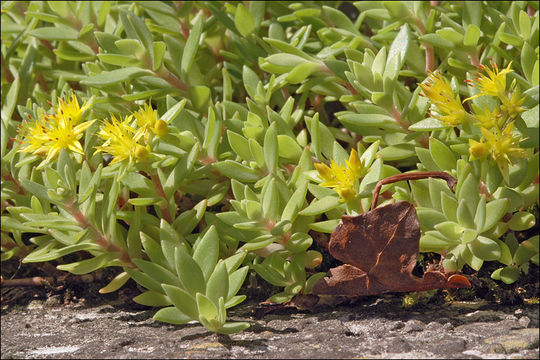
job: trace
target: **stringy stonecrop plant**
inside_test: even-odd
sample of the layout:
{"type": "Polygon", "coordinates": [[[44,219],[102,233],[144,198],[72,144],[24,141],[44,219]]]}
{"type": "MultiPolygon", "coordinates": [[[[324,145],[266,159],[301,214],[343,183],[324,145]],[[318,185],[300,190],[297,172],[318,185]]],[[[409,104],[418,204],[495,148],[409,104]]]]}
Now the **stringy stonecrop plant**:
{"type": "Polygon", "coordinates": [[[436,178],[384,185],[379,206],[404,199],[416,204],[421,227],[420,251],[439,253],[446,271],[459,271],[466,265],[478,271],[486,260],[502,264],[491,276],[511,284],[533,263],[538,265],[538,232],[533,231],[538,213],[538,43],[539,25],[538,2],[248,2],[6,2],[2,5],[1,214],[2,261],[52,262],[61,270],[83,275],[110,266],[121,271],[100,293],[116,291],[131,278],[146,290],[133,300],[159,309],[154,318],[177,325],[195,320],[214,332],[231,333],[246,329],[248,323],[227,322],[226,310],[244,301],[242,286],[249,273],[253,284],[257,276],[280,289],[268,299],[284,303],[299,294],[308,294],[327,269],[321,269],[322,256],[312,239],[333,232],[343,214],[367,213],[376,182],[405,171],[446,171],[459,180],[453,191],[436,178]]]}

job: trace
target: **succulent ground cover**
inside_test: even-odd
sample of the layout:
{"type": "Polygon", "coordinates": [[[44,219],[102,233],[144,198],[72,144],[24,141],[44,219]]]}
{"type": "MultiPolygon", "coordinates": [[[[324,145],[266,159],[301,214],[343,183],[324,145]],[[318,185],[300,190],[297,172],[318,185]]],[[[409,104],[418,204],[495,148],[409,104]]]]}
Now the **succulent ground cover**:
{"type": "MultiPolygon", "coordinates": [[[[249,327],[248,322],[227,322],[226,310],[246,300],[246,284],[267,283],[274,288],[268,303],[290,303],[311,296],[331,266],[339,265],[324,248],[343,215],[355,216],[399,202],[413,204],[420,228],[418,267],[446,274],[485,272],[503,287],[538,269],[539,140],[538,136],[539,28],[538,2],[117,2],[2,2],[1,216],[2,262],[51,263],[59,270],[77,275],[92,274],[106,267],[120,270],[99,293],[116,292],[132,278],[143,290],[133,301],[160,308],[154,319],[177,324],[196,320],[215,333],[234,333],[249,327]],[[452,188],[437,178],[376,184],[387,177],[420,171],[443,172],[457,180],[452,188]],[[371,206],[373,192],[382,192],[371,206]]],[[[388,286],[378,293],[397,290],[388,286]]]]}

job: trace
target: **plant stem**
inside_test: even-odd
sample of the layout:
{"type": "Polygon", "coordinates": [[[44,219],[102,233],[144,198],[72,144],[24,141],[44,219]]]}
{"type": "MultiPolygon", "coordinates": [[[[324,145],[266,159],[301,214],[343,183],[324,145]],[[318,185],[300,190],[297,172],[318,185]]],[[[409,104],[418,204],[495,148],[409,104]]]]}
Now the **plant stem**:
{"type": "Polygon", "coordinates": [[[4,76],[7,82],[11,83],[14,81],[14,77],[11,72],[4,58],[4,56],[2,53],[0,57],[2,70],[4,74],[4,76]]]}
{"type": "Polygon", "coordinates": [[[425,48],[425,56],[426,62],[425,73],[428,74],[432,72],[435,68],[435,63],[434,50],[432,46],[428,44],[424,43],[423,44],[425,48]]]}
{"type": "Polygon", "coordinates": [[[151,178],[154,185],[156,189],[157,195],[161,197],[165,200],[165,204],[159,206],[163,217],[169,224],[172,224],[172,217],[171,210],[169,205],[169,201],[165,193],[160,179],[157,173],[155,172],[151,174],[151,178]]]}
{"type": "Polygon", "coordinates": [[[17,189],[17,193],[21,195],[23,195],[25,194],[25,190],[17,180],[9,173],[4,173],[3,175],[2,173],[2,177],[5,181],[9,181],[13,183],[14,183],[17,189]]]}
{"type": "Polygon", "coordinates": [[[80,275],[76,275],[70,274],[57,277],[50,276],[44,277],[40,277],[38,276],[30,278],[8,279],[1,278],[1,287],[12,287],[35,286],[51,286],[51,284],[69,284],[86,283],[90,283],[101,280],[103,277],[103,272],[98,271],[90,274],[80,275]]]}
{"type": "Polygon", "coordinates": [[[470,59],[471,64],[477,67],[481,66],[481,64],[478,58],[477,54],[473,53],[469,53],[468,55],[469,61],[470,59]]]}
{"type": "Polygon", "coordinates": [[[457,180],[447,173],[440,171],[433,171],[429,172],[416,172],[404,173],[388,177],[379,181],[376,186],[374,190],[371,207],[371,210],[374,210],[377,204],[378,199],[380,190],[383,185],[406,180],[411,180],[422,179],[432,177],[441,178],[447,181],[449,188],[453,188],[457,182],[457,180]]]}
{"type": "Polygon", "coordinates": [[[155,72],[154,71],[155,75],[162,79],[166,81],[176,88],[182,91],[187,92],[189,88],[190,87],[178,78],[176,76],[163,66],[161,71],[159,73],[155,72]]]}
{"type": "Polygon", "coordinates": [[[90,228],[94,235],[93,239],[95,243],[102,247],[105,251],[113,253],[116,252],[120,253],[119,260],[123,262],[125,266],[132,268],[138,268],[132,261],[128,253],[122,248],[117,245],[110,242],[99,230],[94,224],[90,222],[87,218],[81,211],[78,206],[76,202],[72,200],[70,203],[66,204],[67,210],[73,215],[75,219],[78,223],[83,229],[90,228]]]}

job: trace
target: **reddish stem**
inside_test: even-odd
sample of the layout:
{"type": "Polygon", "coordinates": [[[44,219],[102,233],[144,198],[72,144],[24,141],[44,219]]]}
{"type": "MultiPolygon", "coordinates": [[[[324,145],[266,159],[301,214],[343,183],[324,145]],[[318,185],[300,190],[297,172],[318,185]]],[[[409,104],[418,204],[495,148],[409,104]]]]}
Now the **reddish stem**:
{"type": "Polygon", "coordinates": [[[479,61],[478,57],[475,53],[471,53],[467,55],[472,65],[476,67],[480,67],[481,65],[480,61],[479,61]]]}
{"type": "Polygon", "coordinates": [[[153,73],[157,76],[162,79],[166,81],[179,90],[187,92],[189,88],[189,86],[179,79],[172,73],[164,67],[163,66],[163,70],[159,73],[153,73]]]}
{"type": "Polygon", "coordinates": [[[101,280],[103,277],[103,272],[96,272],[96,273],[81,275],[79,276],[70,274],[58,277],[49,276],[47,277],[40,277],[38,276],[30,278],[10,279],[5,280],[2,276],[0,283],[2,287],[13,287],[36,286],[51,286],[51,284],[65,284],[88,283],[101,280]]]}
{"type": "Polygon", "coordinates": [[[403,123],[401,115],[401,113],[394,104],[393,106],[392,104],[392,108],[390,109],[390,113],[391,115],[396,121],[406,132],[411,133],[413,132],[409,130],[407,125],[403,123]]]}
{"type": "Polygon", "coordinates": [[[101,247],[106,251],[112,253],[117,252],[121,254],[119,260],[123,262],[125,266],[132,268],[138,268],[132,261],[128,253],[122,248],[114,244],[110,243],[108,239],[101,233],[95,225],[89,222],[85,215],[81,212],[76,203],[72,201],[72,202],[66,205],[68,210],[73,216],[78,223],[83,229],[89,228],[93,231],[94,235],[93,241],[101,247]]]}
{"type": "Polygon", "coordinates": [[[414,180],[427,178],[432,177],[440,178],[446,180],[448,185],[452,189],[458,181],[446,172],[417,172],[405,173],[392,176],[386,178],[379,181],[376,186],[374,190],[371,207],[371,210],[374,210],[377,204],[378,199],[380,190],[383,185],[400,181],[409,180],[414,180]]]}
{"type": "Polygon", "coordinates": [[[434,50],[432,46],[426,43],[423,43],[423,44],[425,48],[425,57],[426,61],[425,72],[427,74],[432,73],[435,68],[435,63],[434,50]]]}
{"type": "Polygon", "coordinates": [[[156,189],[157,194],[165,200],[165,204],[164,205],[160,205],[161,212],[164,219],[170,224],[172,224],[172,219],[171,210],[169,206],[169,202],[157,173],[153,173],[155,174],[151,174],[151,178],[154,185],[156,189]]]}
{"type": "Polygon", "coordinates": [[[2,53],[0,58],[1,60],[1,65],[4,76],[7,82],[11,83],[14,81],[14,77],[11,72],[6,62],[3,54],[2,53]]]}
{"type": "Polygon", "coordinates": [[[10,181],[10,182],[14,183],[17,189],[17,193],[21,195],[23,195],[25,194],[25,190],[19,182],[9,173],[5,174],[2,174],[2,178],[6,181],[10,181]]]}

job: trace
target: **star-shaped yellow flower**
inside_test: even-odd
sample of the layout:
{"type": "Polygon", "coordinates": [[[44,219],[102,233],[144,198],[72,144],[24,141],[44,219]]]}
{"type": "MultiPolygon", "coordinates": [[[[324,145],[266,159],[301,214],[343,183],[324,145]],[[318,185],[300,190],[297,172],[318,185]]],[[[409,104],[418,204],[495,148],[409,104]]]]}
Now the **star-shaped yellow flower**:
{"type": "Polygon", "coordinates": [[[159,137],[161,137],[167,134],[167,123],[159,118],[158,120],[158,115],[157,110],[154,110],[149,103],[145,103],[144,108],[142,107],[136,112],[132,114],[135,118],[138,126],[144,129],[145,133],[145,138],[148,140],[150,133],[154,134],[159,137]]]}
{"type": "Polygon", "coordinates": [[[473,108],[475,111],[475,116],[477,120],[477,125],[484,128],[489,129],[493,128],[498,126],[498,120],[501,115],[500,110],[497,106],[493,111],[490,111],[484,104],[481,110],[473,104],[473,108]]]}
{"type": "Polygon", "coordinates": [[[345,166],[340,166],[332,159],[330,167],[321,163],[315,163],[314,165],[318,171],[324,182],[319,185],[325,187],[332,188],[340,195],[340,201],[348,201],[354,199],[357,195],[354,187],[356,180],[363,176],[365,174],[365,170],[364,166],[361,162],[357,152],[354,148],[351,152],[350,157],[345,166]]]}
{"type": "Polygon", "coordinates": [[[508,66],[500,71],[497,65],[494,61],[491,61],[491,69],[482,65],[480,68],[486,72],[487,76],[483,74],[479,74],[480,77],[474,80],[467,80],[470,86],[474,86],[481,91],[479,93],[464,100],[464,102],[484,95],[488,95],[498,97],[502,99],[506,98],[505,94],[506,88],[506,75],[514,70],[510,69],[512,62],[509,63],[508,66]]]}
{"type": "Polygon", "coordinates": [[[97,135],[106,142],[102,145],[96,147],[96,153],[101,151],[111,154],[113,158],[111,165],[127,159],[131,162],[142,162],[147,159],[151,148],[147,145],[145,146],[139,143],[145,132],[145,128],[140,128],[136,130],[131,126],[133,115],[126,116],[122,121],[118,120],[114,115],[111,115],[111,121],[103,123],[97,135]]]}
{"type": "Polygon", "coordinates": [[[497,164],[506,182],[509,180],[509,165],[513,163],[517,160],[528,156],[526,150],[518,146],[519,142],[524,140],[517,135],[513,135],[513,122],[510,122],[502,132],[497,129],[491,131],[487,129],[483,128],[480,129],[483,135],[481,142],[485,144],[492,158],[497,164]]]}
{"type": "Polygon", "coordinates": [[[46,155],[46,158],[39,164],[38,168],[42,167],[53,160],[63,148],[79,154],[84,155],[83,149],[80,142],[84,132],[94,121],[94,120],[81,123],[82,113],[90,106],[85,103],[82,108],[79,105],[76,96],[72,93],[71,99],[66,100],[58,98],[58,105],[55,109],[52,115],[41,114],[40,118],[30,123],[25,122],[20,132],[23,136],[22,142],[23,146],[19,151],[40,155],[46,155]]]}
{"type": "Polygon", "coordinates": [[[431,115],[441,121],[446,125],[454,127],[462,123],[466,120],[466,113],[459,98],[459,95],[454,93],[449,83],[439,72],[430,74],[427,82],[418,84],[423,91],[423,96],[428,97],[433,105],[435,105],[438,110],[439,114],[433,113],[432,111],[431,115]]]}

